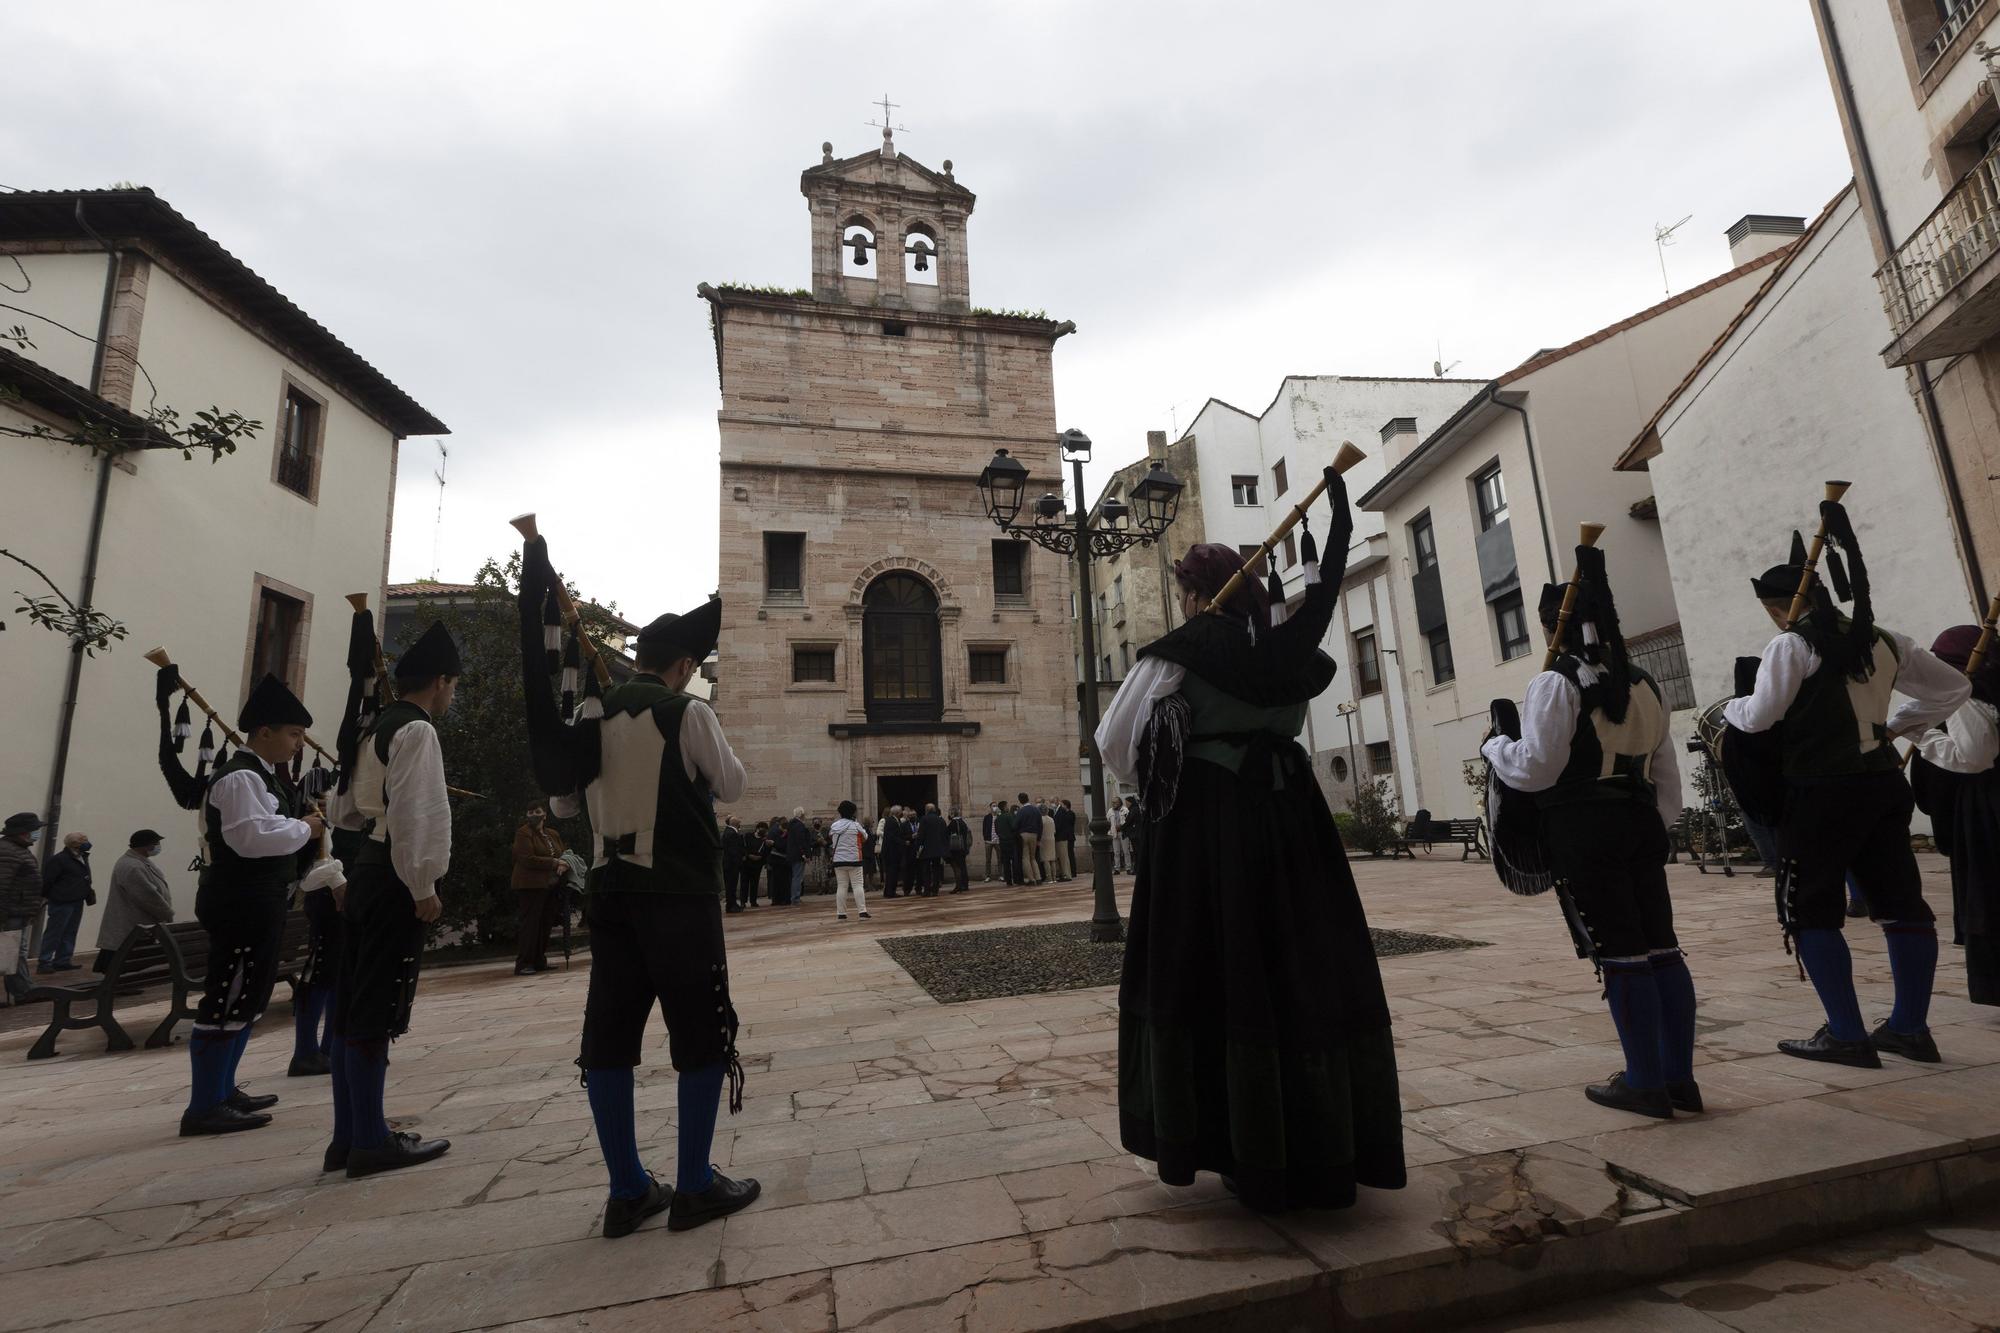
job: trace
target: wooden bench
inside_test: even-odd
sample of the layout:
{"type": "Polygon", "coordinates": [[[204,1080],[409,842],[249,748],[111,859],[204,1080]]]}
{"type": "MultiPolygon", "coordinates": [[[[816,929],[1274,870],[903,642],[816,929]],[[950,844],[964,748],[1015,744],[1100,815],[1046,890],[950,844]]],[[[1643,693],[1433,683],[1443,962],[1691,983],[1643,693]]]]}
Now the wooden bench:
{"type": "MultiPolygon", "coordinates": [[[[53,1008],[49,1025],[28,1052],[29,1060],[57,1055],[56,1043],[60,1032],[97,1027],[105,1030],[107,1053],[132,1049],[134,1042],[115,1017],[116,1004],[155,984],[170,983],[169,1011],[144,1042],[148,1049],[170,1045],[178,1022],[193,1019],[207,969],[208,935],[197,921],[137,926],[120,945],[106,971],[85,984],[34,986],[23,999],[51,1001],[53,1008]],[[91,1013],[79,1016],[72,1011],[79,1003],[92,1003],[91,1013]]],[[[302,911],[288,913],[279,955],[279,979],[294,982],[303,966],[311,932],[302,911]]]]}
{"type": "Polygon", "coordinates": [[[1432,838],[1439,842],[1456,842],[1462,844],[1461,862],[1476,853],[1484,859],[1488,858],[1483,827],[1480,821],[1475,819],[1453,819],[1432,826],[1432,838]]]}

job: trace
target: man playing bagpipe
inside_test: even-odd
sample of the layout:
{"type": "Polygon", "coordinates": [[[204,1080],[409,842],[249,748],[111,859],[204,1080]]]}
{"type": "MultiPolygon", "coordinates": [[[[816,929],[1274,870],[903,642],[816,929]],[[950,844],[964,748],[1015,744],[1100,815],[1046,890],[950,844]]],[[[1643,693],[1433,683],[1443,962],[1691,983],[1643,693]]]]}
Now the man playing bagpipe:
{"type": "Polygon", "coordinates": [[[1931,817],[1934,839],[1950,860],[1956,942],[1963,947],[1969,998],[1975,1005],[2000,1005],[2000,766],[2000,664],[1991,652],[1992,626],[1959,625],[1941,632],[1931,649],[1938,658],[1967,675],[1972,694],[1943,725],[1920,736],[1910,773],[1917,804],[1931,817]]]}
{"type": "Polygon", "coordinates": [[[1680,779],[1662,695],[1650,677],[1629,663],[1601,551],[1587,543],[1577,547],[1577,575],[1570,585],[1546,584],[1540,601],[1540,616],[1555,660],[1531,681],[1520,716],[1519,739],[1497,734],[1481,747],[1495,777],[1516,792],[1533,793],[1550,872],[1562,887],[1583,937],[1579,943],[1602,971],[1607,1001],[1625,1058],[1625,1069],[1585,1091],[1590,1101],[1660,1119],[1703,1108],[1692,1070],[1696,1004],[1694,986],[1676,937],[1665,868],[1669,853],[1667,830],[1680,811],[1680,779]]]}
{"type": "Polygon", "coordinates": [[[1829,553],[1827,574],[1842,600],[1852,599],[1852,615],[1841,615],[1796,536],[1793,560],[1751,580],[1753,590],[1780,631],[1764,651],[1753,691],[1726,704],[1723,717],[1738,731],[1757,734],[1781,725],[1782,813],[1776,828],[1780,867],[1778,894],[1781,922],[1825,1010],[1827,1021],[1813,1037],[1779,1042],[1781,1052],[1805,1059],[1878,1069],[1883,1051],[1930,1063],[1941,1059],[1926,1023],[1938,952],[1934,914],[1922,896],[1920,874],[1909,839],[1914,797],[1899,768],[1892,737],[1916,735],[1951,715],[1971,693],[1967,679],[1906,637],[1874,624],[1867,572],[1850,520],[1837,498],[1822,503],[1822,535],[1837,551],[1829,553]],[[1850,871],[1884,933],[1894,981],[1894,1010],[1871,1034],[1863,1021],[1843,930],[1850,871]],[[1890,716],[1891,692],[1909,699],[1890,716]],[[1801,616],[1793,604],[1803,590],[1808,605],[1801,616]]]}
{"type": "Polygon", "coordinates": [[[394,663],[398,696],[360,737],[349,788],[355,808],[368,823],[346,887],[344,935],[332,1029],[333,1129],[323,1166],[355,1178],[430,1161],[447,1152],[450,1142],[390,1130],[383,1109],[390,1042],[408,1030],[428,924],[438,920],[443,909],[436,885],[450,866],[451,818],[439,737],[433,720],[447,713],[463,669],[459,649],[441,623],[434,623],[394,663]]]}
{"type": "MultiPolygon", "coordinates": [[[[730,1180],[711,1166],[710,1149],[725,1077],[731,1083],[731,1113],[741,1108],[742,1071],[734,1050],[738,1022],[730,999],[721,912],[721,846],[712,804],[740,798],[747,778],[709,706],[684,692],[700,661],[714,648],[720,630],[719,599],[687,615],[663,615],[643,628],[636,639],[637,675],[585,704],[573,724],[562,717],[550,690],[551,654],[539,610],[551,598],[567,603],[548,561],[545,540],[531,535],[525,545],[520,592],[525,698],[537,779],[559,817],[573,815],[581,791],[596,844],[586,887],[593,953],[579,1064],[611,1183],[601,1233],[608,1238],[628,1235],[645,1219],[670,1208],[669,1229],[685,1231],[748,1206],[760,1193],[756,1180],[730,1180]],[[671,1062],[678,1075],[678,1163],[672,1190],[648,1174],[637,1148],[633,1086],[648,1016],[657,1002],[667,1023],[671,1062]]],[[[571,635],[584,632],[570,611],[571,635]]]]}
{"type": "Polygon", "coordinates": [[[291,886],[307,873],[307,888],[340,875],[337,863],[310,864],[325,825],[318,813],[307,810],[297,788],[279,774],[300,752],[312,715],[278,678],[266,674],[253,689],[236,722],[246,741],[219,769],[200,800],[209,860],[199,879],[195,915],[209,936],[209,963],[189,1045],[192,1077],[191,1097],[180,1126],[181,1136],[220,1134],[259,1128],[269,1123],[277,1096],[249,1096],[235,1085],[236,1071],[254,1025],[266,1008],[275,985],[291,886]]]}

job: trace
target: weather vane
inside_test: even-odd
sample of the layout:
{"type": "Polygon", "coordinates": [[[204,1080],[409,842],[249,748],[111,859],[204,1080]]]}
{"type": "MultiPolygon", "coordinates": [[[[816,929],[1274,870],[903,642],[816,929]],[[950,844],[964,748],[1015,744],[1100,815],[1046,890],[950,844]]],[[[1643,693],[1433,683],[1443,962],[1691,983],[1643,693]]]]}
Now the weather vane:
{"type": "Polygon", "coordinates": [[[882,108],[882,118],[880,122],[872,120],[865,123],[871,127],[880,129],[885,140],[889,139],[893,132],[907,132],[907,127],[900,124],[892,124],[892,112],[901,104],[893,104],[886,93],[879,104],[882,108]]]}

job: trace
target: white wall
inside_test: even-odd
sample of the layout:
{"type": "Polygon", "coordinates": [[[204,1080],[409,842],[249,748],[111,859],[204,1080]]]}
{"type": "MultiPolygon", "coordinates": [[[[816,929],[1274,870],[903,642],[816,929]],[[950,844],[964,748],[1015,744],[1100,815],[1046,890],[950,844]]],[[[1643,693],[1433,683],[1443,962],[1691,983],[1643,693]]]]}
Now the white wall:
{"type": "Polygon", "coordinates": [[[1878,353],[1890,332],[1873,283],[1874,257],[1855,194],[1850,192],[1758,308],[1666,414],[1659,427],[1662,453],[1648,462],[1679,603],[1696,696],[1704,705],[1730,693],[1735,657],[1760,653],[1773,631],[1746,583],[1751,575],[1786,558],[1792,528],[1813,530],[1822,480],[1838,478],[1854,482],[1847,503],[1867,560],[1880,620],[1927,645],[1940,627],[1976,619],[1967,597],[1941,485],[1918,413],[1899,371],[1884,367],[1878,353]]]}
{"type": "MultiPolygon", "coordinates": [[[[112,474],[95,602],[129,627],[129,637],[84,664],[62,812],[62,831],[91,834],[98,877],[104,881],[132,831],[146,825],[168,834],[163,861],[181,914],[192,913],[194,877],[184,870],[196,839],[193,816],[175,808],[156,766],[152,668],[142,654],[166,646],[186,676],[231,722],[242,699],[254,620],[254,573],[304,589],[312,598],[303,698],[316,717],[313,734],[330,748],[346,693],[347,592],[365,592],[379,609],[395,444],[390,432],[155,265],[150,273],[138,357],[159,387],[159,402],[188,417],[216,404],[264,422],[262,431],[221,462],[148,452],[112,474]],[[272,481],[274,428],[285,371],[327,401],[317,506],[272,481]]],[[[75,447],[7,440],[10,485],[0,489],[0,525],[9,547],[37,559],[70,596],[79,595],[95,468],[75,447]]],[[[5,810],[44,809],[67,655],[64,642],[10,614],[0,650],[9,698],[28,701],[0,732],[0,772],[8,776],[5,810]]],[[[35,284],[29,304],[72,326],[94,329],[101,290],[44,278],[66,271],[68,256],[23,256],[35,284]]],[[[94,947],[97,911],[92,910],[79,933],[80,947],[94,947]]],[[[139,376],[134,407],[146,408],[150,390],[139,376]]],[[[5,589],[30,587],[24,573],[5,589]]]]}
{"type": "Polygon", "coordinates": [[[11,311],[0,311],[0,329],[20,325],[34,345],[30,350],[8,346],[79,385],[89,385],[110,259],[99,254],[19,255],[20,271],[12,259],[0,257],[0,269],[10,286],[20,287],[23,270],[27,275],[29,292],[5,296],[8,303],[47,317],[40,318],[11,311]]]}

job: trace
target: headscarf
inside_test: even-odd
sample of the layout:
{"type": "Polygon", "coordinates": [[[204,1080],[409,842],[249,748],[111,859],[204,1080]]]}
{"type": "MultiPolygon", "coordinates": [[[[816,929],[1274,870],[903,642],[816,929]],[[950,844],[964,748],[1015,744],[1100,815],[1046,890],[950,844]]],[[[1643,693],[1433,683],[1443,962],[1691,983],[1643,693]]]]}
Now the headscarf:
{"type": "MultiPolygon", "coordinates": [[[[1186,556],[1174,562],[1173,568],[1176,579],[1181,586],[1210,599],[1214,598],[1236,572],[1244,568],[1246,562],[1237,551],[1225,545],[1214,543],[1200,543],[1191,547],[1186,556]]],[[[1246,574],[1239,591],[1221,613],[1239,620],[1249,619],[1258,632],[1270,627],[1269,595],[1259,581],[1246,574]]]]}
{"type": "MultiPolygon", "coordinates": [[[[1976,625],[1957,625],[1943,631],[1937,636],[1931,652],[1955,669],[1964,673],[1981,632],[1981,627],[1976,625]]],[[[1989,648],[1989,655],[1982,660],[1977,673],[1970,673],[1974,698],[2000,707],[2000,666],[1989,648]]]]}

